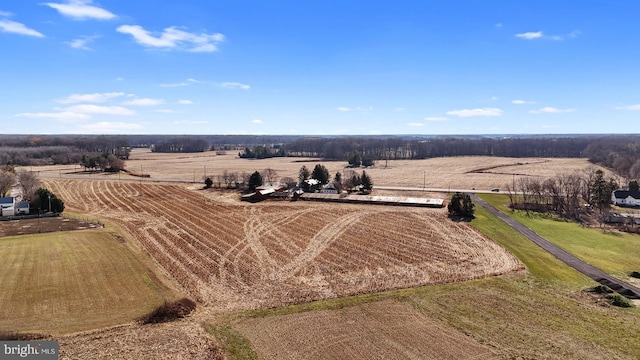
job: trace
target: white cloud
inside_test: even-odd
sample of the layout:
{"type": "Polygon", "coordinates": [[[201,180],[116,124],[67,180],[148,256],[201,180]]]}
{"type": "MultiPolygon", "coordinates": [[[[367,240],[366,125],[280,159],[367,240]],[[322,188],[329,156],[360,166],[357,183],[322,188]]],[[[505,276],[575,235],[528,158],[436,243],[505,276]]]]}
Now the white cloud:
{"type": "Polygon", "coordinates": [[[124,107],[118,106],[103,106],[88,104],[84,104],[80,105],[75,105],[61,110],[66,111],[85,114],[99,114],[112,115],[123,116],[136,115],[135,111],[124,107]]]}
{"type": "Polygon", "coordinates": [[[162,99],[142,98],[138,98],[136,99],[130,100],[123,103],[124,105],[139,106],[155,106],[159,105],[164,104],[165,101],[162,99]]]}
{"type": "Polygon", "coordinates": [[[237,82],[224,82],[220,84],[221,87],[231,89],[237,89],[248,90],[250,89],[250,85],[244,84],[237,82]]]}
{"type": "Polygon", "coordinates": [[[451,115],[461,117],[471,117],[482,116],[486,117],[491,116],[502,116],[503,110],[496,108],[477,108],[475,109],[469,109],[453,110],[446,112],[447,115],[451,115]]]}
{"type": "Polygon", "coordinates": [[[347,107],[339,107],[335,109],[339,111],[346,112],[351,111],[351,108],[347,107]]]}
{"type": "Polygon", "coordinates": [[[365,108],[363,107],[357,107],[356,109],[357,111],[361,111],[368,112],[373,110],[373,108],[374,107],[370,106],[365,108]]]}
{"type": "Polygon", "coordinates": [[[543,32],[541,31],[537,31],[539,32],[527,32],[514,35],[517,37],[529,40],[540,38],[544,37],[543,36],[543,32]]]}
{"type": "Polygon", "coordinates": [[[636,111],[640,110],[640,104],[635,104],[637,105],[631,105],[627,106],[617,107],[614,109],[621,110],[627,110],[636,111]]]}
{"type": "Polygon", "coordinates": [[[41,33],[33,29],[29,28],[22,23],[16,22],[9,20],[4,19],[0,19],[0,29],[2,32],[13,33],[23,35],[44,38],[42,37],[46,37],[41,33]]]}
{"type": "Polygon", "coordinates": [[[91,5],[92,0],[69,0],[65,3],[46,3],[42,4],[57,10],[62,15],[77,20],[93,19],[104,20],[114,19],[116,15],[102,8],[91,5]]]}
{"type": "Polygon", "coordinates": [[[79,126],[78,129],[83,133],[111,133],[141,129],[142,125],[134,123],[118,122],[99,122],[95,123],[85,124],[79,126]]]}
{"type": "Polygon", "coordinates": [[[514,36],[528,40],[538,39],[541,38],[545,38],[558,41],[563,41],[561,40],[576,38],[580,34],[580,30],[575,30],[570,33],[561,35],[544,35],[542,31],[534,32],[528,32],[517,34],[514,36]]]}
{"type": "Polygon", "coordinates": [[[449,121],[449,119],[445,117],[426,117],[424,120],[432,122],[436,122],[449,121]]]}
{"type": "Polygon", "coordinates": [[[71,103],[88,102],[92,102],[96,103],[105,102],[114,98],[125,96],[125,92],[109,92],[107,93],[102,93],[80,94],[73,94],[65,98],[56,100],[56,102],[66,104],[71,103]]]}
{"type": "Polygon", "coordinates": [[[190,78],[186,80],[189,82],[194,83],[202,83],[204,82],[193,78],[190,78]]]}
{"type": "Polygon", "coordinates": [[[122,77],[118,77],[113,81],[121,82],[119,81],[123,81],[126,80],[122,77]]]}
{"type": "Polygon", "coordinates": [[[84,36],[79,38],[78,38],[66,43],[68,44],[73,48],[87,50],[93,50],[87,45],[92,42],[100,36],[84,36]]]}
{"type": "Polygon", "coordinates": [[[409,123],[406,125],[413,127],[421,127],[426,125],[422,123],[412,122],[410,123],[409,123]]]}
{"type": "Polygon", "coordinates": [[[145,29],[138,25],[122,25],[116,29],[118,32],[131,35],[139,44],[150,47],[173,49],[181,49],[193,52],[210,52],[217,51],[217,44],[224,40],[224,35],[219,33],[209,34],[205,33],[197,34],[180,30],[175,27],[166,28],[159,36],[155,36],[145,29]]]}
{"type": "Polygon", "coordinates": [[[531,110],[528,112],[533,114],[546,113],[565,113],[574,112],[577,110],[575,109],[560,109],[552,107],[544,107],[537,110],[531,110]]]}
{"type": "Polygon", "coordinates": [[[90,117],[89,115],[82,113],[75,112],[69,111],[64,111],[60,112],[54,112],[48,113],[44,112],[32,113],[23,113],[14,115],[17,117],[38,118],[53,119],[61,121],[76,121],[89,119],[90,117]]]}
{"type": "Polygon", "coordinates": [[[183,105],[190,105],[194,103],[193,101],[189,100],[180,100],[179,99],[178,104],[183,105]]]}
{"type": "Polygon", "coordinates": [[[4,11],[0,11],[0,17],[8,17],[13,16],[13,13],[4,11]]]}
{"type": "Polygon", "coordinates": [[[264,123],[262,120],[258,119],[255,119],[251,121],[251,123],[256,124],[260,124],[260,125],[264,123]]]}
{"type": "Polygon", "coordinates": [[[406,111],[406,108],[402,107],[397,107],[393,110],[396,112],[402,112],[406,111]]]}
{"type": "Polygon", "coordinates": [[[181,83],[174,83],[160,84],[161,87],[183,87],[188,85],[188,84],[184,82],[179,82],[181,83]]]}
{"type": "Polygon", "coordinates": [[[494,25],[496,29],[501,29],[503,26],[503,24],[501,23],[497,23],[494,25]]]}
{"type": "Polygon", "coordinates": [[[512,103],[518,105],[529,104],[533,104],[537,103],[535,101],[519,100],[513,100],[512,103]]]}

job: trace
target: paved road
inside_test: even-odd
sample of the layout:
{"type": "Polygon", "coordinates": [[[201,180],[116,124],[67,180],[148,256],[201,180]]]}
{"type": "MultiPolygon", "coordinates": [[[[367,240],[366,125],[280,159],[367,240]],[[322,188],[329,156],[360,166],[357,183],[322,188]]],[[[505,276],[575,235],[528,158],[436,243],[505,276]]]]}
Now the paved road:
{"type": "Polygon", "coordinates": [[[472,194],[472,200],[484,208],[548,252],[571,267],[601,284],[607,286],[613,290],[630,299],[640,299],[640,288],[618,279],[587,263],[562,249],[540,236],[530,229],[521,224],[478,197],[472,194]]]}

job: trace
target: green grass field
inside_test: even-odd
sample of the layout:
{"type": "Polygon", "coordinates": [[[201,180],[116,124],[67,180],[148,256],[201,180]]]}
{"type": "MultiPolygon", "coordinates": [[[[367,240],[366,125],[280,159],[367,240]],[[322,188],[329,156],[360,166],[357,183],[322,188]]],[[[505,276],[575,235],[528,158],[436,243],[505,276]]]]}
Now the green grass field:
{"type": "Polygon", "coordinates": [[[140,252],[119,241],[115,235],[105,230],[82,230],[0,238],[0,332],[23,332],[57,334],[86,330],[126,323],[149,311],[163,302],[165,298],[172,297],[172,291],[164,285],[150,269],[149,260],[140,252]]]}
{"type": "Polygon", "coordinates": [[[621,279],[628,279],[628,273],[632,271],[640,271],[640,236],[621,232],[606,232],[600,229],[589,228],[583,227],[576,223],[563,221],[532,212],[528,215],[523,211],[512,212],[508,207],[508,199],[505,195],[487,194],[481,196],[485,200],[545,238],[581,259],[621,279]]]}

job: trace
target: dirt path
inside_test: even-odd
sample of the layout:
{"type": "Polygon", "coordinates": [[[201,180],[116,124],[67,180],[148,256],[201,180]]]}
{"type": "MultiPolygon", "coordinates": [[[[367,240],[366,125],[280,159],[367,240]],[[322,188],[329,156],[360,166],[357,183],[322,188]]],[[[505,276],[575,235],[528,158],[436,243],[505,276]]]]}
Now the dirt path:
{"type": "Polygon", "coordinates": [[[522,224],[514,220],[474,194],[471,194],[471,198],[478,204],[513,228],[518,231],[536,244],[551,254],[571,267],[599,283],[607,286],[613,290],[630,299],[640,299],[640,288],[618,279],[591,265],[553,244],[522,224]]]}

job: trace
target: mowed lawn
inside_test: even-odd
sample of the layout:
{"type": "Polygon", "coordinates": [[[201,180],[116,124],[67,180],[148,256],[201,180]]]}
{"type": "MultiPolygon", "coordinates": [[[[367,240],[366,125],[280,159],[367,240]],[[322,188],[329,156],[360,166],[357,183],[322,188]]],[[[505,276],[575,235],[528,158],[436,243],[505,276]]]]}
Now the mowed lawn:
{"type": "Polygon", "coordinates": [[[171,294],[168,288],[164,287],[148,266],[143,254],[137,252],[118,240],[115,235],[105,230],[84,230],[0,238],[0,332],[23,332],[57,334],[86,330],[129,322],[159,305],[171,294]]]}
{"type": "Polygon", "coordinates": [[[512,212],[508,207],[509,199],[505,195],[487,194],[480,196],[497,208],[531,229],[543,237],[586,262],[601,269],[606,272],[622,279],[628,279],[628,273],[632,271],[640,271],[640,236],[616,231],[608,232],[598,229],[583,227],[576,223],[563,221],[532,212],[528,215],[523,211],[512,212]]]}

